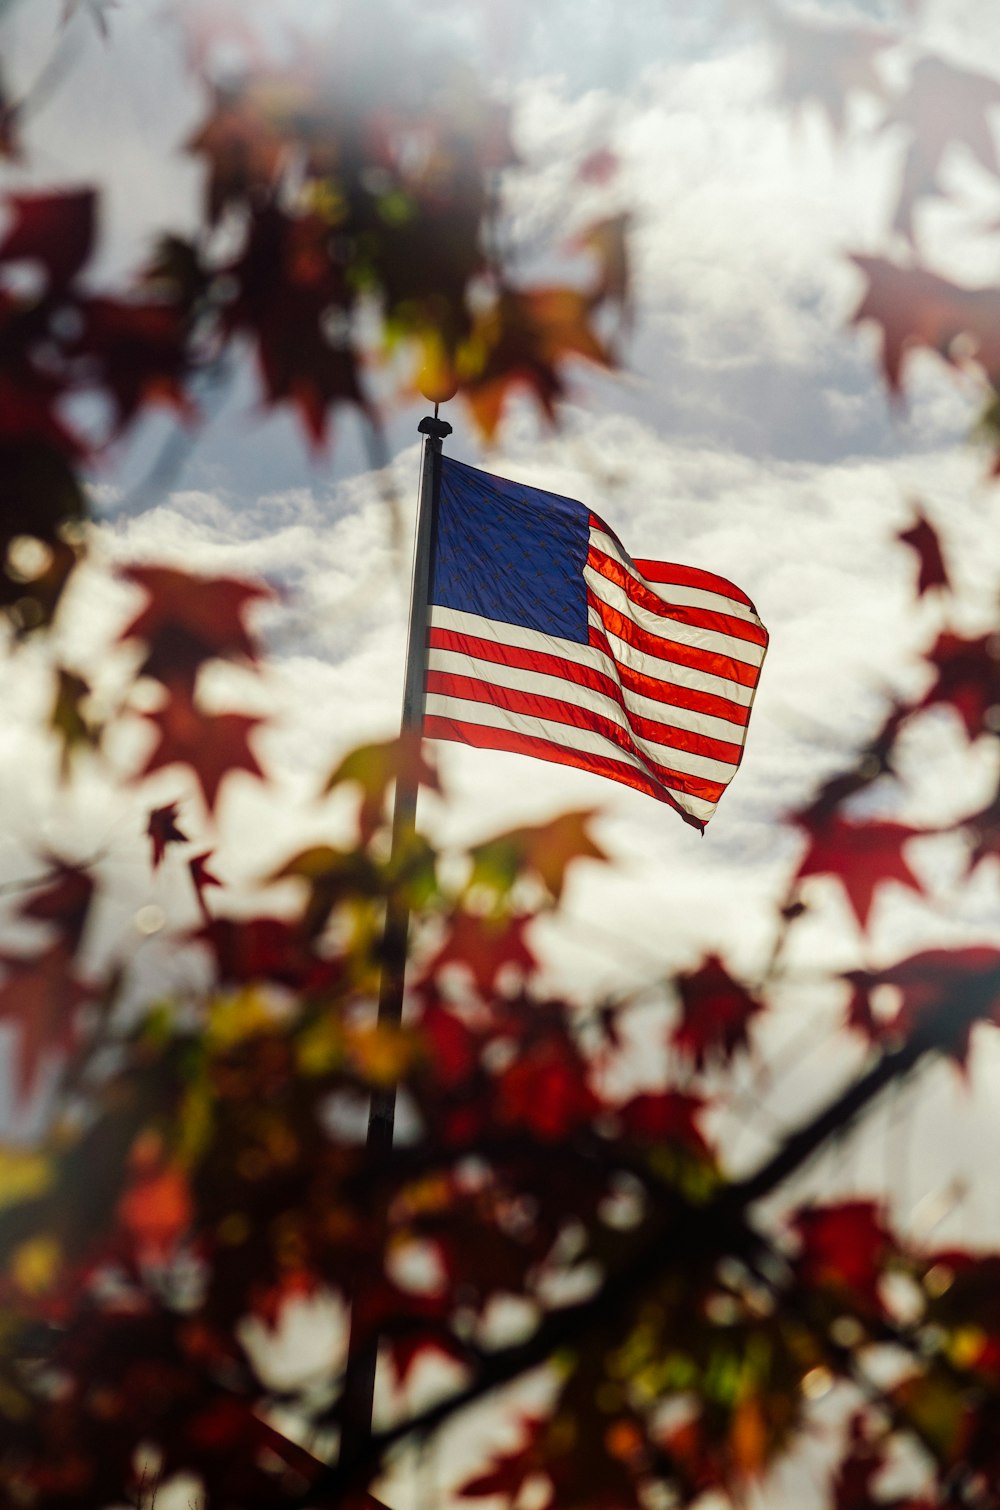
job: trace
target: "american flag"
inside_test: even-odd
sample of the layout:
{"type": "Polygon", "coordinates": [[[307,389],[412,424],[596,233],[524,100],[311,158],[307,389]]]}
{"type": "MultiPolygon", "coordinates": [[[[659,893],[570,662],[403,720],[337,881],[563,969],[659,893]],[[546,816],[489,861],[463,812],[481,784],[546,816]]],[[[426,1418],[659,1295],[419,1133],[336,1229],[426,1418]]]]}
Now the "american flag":
{"type": "Polygon", "coordinates": [[[539,757],[609,777],[673,805],[690,824],[703,829],[739,764],[768,636],[749,597],[726,580],[703,569],[630,558],[607,524],[577,501],[501,479],[445,457],[442,466],[430,605],[424,736],[539,757]]]}

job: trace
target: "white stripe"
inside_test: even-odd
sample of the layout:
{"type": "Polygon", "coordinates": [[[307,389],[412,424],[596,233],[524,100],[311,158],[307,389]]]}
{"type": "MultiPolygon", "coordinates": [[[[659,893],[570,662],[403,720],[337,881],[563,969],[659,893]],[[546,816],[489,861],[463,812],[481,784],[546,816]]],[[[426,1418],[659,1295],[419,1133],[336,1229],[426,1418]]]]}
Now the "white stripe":
{"type": "MultiPolygon", "coordinates": [[[[681,773],[724,783],[731,781],[736,768],[735,763],[715,759],[678,748],[667,741],[659,742],[637,735],[630,727],[625,716],[617,705],[611,705],[606,716],[623,730],[640,755],[657,764],[665,765],[681,773]]],[[[424,703],[428,712],[441,712],[435,705],[440,702],[453,702],[465,708],[489,708],[504,722],[509,716],[533,719],[554,730],[565,730],[577,726],[540,718],[536,715],[516,713],[489,703],[452,697],[447,694],[429,693],[424,703]]],[[[560,682],[561,700],[588,711],[604,713],[604,709],[592,709],[586,700],[587,690],[567,682],[560,682]],[[574,696],[566,696],[566,688],[572,688],[574,696]]],[[[493,722],[494,718],[480,719],[469,714],[460,715],[471,722],[493,722]]],[[[558,740],[562,734],[552,734],[545,736],[558,740]]]]}
{"type": "Polygon", "coordinates": [[[484,704],[430,693],[426,700],[426,714],[453,720],[458,723],[511,730],[519,735],[538,738],[585,753],[601,755],[615,759],[633,767],[669,791],[678,804],[693,816],[707,820],[717,805],[695,796],[672,789],[662,777],[648,768],[642,760],[596,732],[549,721],[484,704]]]}
{"type": "Polygon", "coordinates": [[[721,654],[755,667],[761,664],[764,654],[764,648],[751,642],[655,613],[630,599],[624,589],[589,566],[582,571],[585,581],[599,599],[648,632],[678,643],[715,654],[721,654]]]}
{"type": "MultiPolygon", "coordinates": [[[[708,611],[724,613],[761,627],[760,617],[741,600],[734,599],[710,588],[698,588],[689,584],[657,582],[644,577],[638,570],[634,562],[610,535],[592,527],[590,533],[590,543],[596,549],[621,563],[632,577],[662,600],[682,606],[699,607],[708,611]]],[[[693,571],[698,568],[686,568],[693,571]]]]}
{"type": "MultiPolygon", "coordinates": [[[[560,676],[483,660],[463,652],[431,648],[428,657],[428,669],[452,675],[469,677],[486,682],[534,694],[570,700],[621,720],[621,706],[613,697],[560,676]]],[[[622,688],[622,695],[628,712],[659,723],[742,746],[746,731],[744,725],[655,700],[622,688]]]]}
{"type": "Polygon", "coordinates": [[[754,689],[703,670],[685,666],[675,661],[662,659],[641,651],[606,628],[596,607],[588,608],[588,620],[606,636],[612,652],[611,657],[604,653],[604,669],[614,666],[616,661],[637,673],[661,682],[725,698],[747,708],[751,705],[754,689]]]}
{"type": "MultiPolygon", "coordinates": [[[[432,605],[430,612],[430,622],[433,627],[532,652],[552,654],[608,675],[616,676],[615,659],[600,648],[476,615],[432,605]]],[[[746,707],[752,703],[753,689],[713,674],[646,654],[607,632],[596,609],[589,608],[587,621],[606,633],[614,656],[633,671],[657,681],[722,697],[746,707]]]]}

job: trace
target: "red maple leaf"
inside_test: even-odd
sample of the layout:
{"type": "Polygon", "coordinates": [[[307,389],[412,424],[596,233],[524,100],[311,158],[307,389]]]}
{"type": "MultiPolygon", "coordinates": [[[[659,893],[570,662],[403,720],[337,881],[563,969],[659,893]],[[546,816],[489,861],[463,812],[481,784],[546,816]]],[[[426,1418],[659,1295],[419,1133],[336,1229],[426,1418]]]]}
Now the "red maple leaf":
{"type": "Polygon", "coordinates": [[[672,1143],[679,1144],[698,1154],[705,1155],[710,1151],[696,1119],[707,1109],[704,1098],[684,1092],[669,1090],[640,1094],[615,1110],[615,1115],[622,1123],[626,1136],[640,1143],[672,1143]]]}
{"type": "Polygon", "coordinates": [[[176,823],[179,807],[176,801],[150,811],[146,832],[152,843],[152,865],[155,870],[162,861],[167,846],[172,843],[187,843],[187,837],[179,828],[176,823]]]}
{"type": "Polygon", "coordinates": [[[914,208],[920,196],[940,194],[940,175],[946,157],[953,145],[960,144],[990,173],[998,172],[997,148],[987,113],[1000,102],[1000,80],[975,71],[955,67],[934,56],[924,56],[914,64],[907,89],[893,111],[887,126],[905,125],[912,134],[905,162],[894,226],[910,237],[914,208]]]}
{"type": "Polygon", "coordinates": [[[878,1286],[885,1260],[891,1251],[891,1243],[878,1206],[870,1201],[848,1201],[839,1204],[815,1207],[798,1213],[793,1223],[803,1244],[795,1267],[799,1278],[807,1288],[832,1289],[875,1311],[879,1310],[878,1286]]]}
{"type": "Polygon", "coordinates": [[[923,709],[943,703],[952,706],[960,717],[971,741],[986,732],[997,732],[1000,704],[1000,636],[992,634],[970,639],[945,631],[939,637],[927,658],[938,674],[918,707],[923,709]]]}
{"type": "Polygon", "coordinates": [[[922,883],[913,873],[902,854],[902,847],[909,839],[921,836],[922,831],[892,822],[856,822],[832,812],[818,819],[800,820],[809,837],[808,848],[797,873],[798,881],[813,875],[833,875],[839,878],[862,928],[866,926],[876,890],[886,881],[895,881],[916,891],[923,891],[922,883]]]}
{"type": "Polygon", "coordinates": [[[672,1041],[681,1054],[691,1056],[697,1069],[701,1071],[710,1060],[727,1065],[736,1051],[747,1046],[748,1026],[753,1016],[761,1010],[763,1004],[729,975],[719,958],[713,955],[708,957],[698,970],[676,977],[681,1006],[681,1020],[672,1033],[672,1041]]]}
{"type": "Polygon", "coordinates": [[[950,585],[937,532],[918,507],[914,524],[907,530],[899,532],[897,539],[915,552],[919,562],[919,572],[917,590],[918,597],[932,589],[939,588],[948,589],[950,585]]]}
{"type": "Polygon", "coordinates": [[[461,1497],[486,1497],[503,1496],[508,1504],[514,1504],[522,1487],[528,1478],[545,1471],[545,1454],[543,1440],[547,1424],[544,1419],[523,1417],[521,1423],[526,1439],[524,1444],[510,1452],[495,1455],[491,1466],[486,1472],[473,1476],[461,1485],[458,1492],[461,1497]]]}
{"type": "Polygon", "coordinates": [[[780,87],[786,99],[796,108],[813,101],[826,116],[833,130],[839,134],[844,130],[847,101],[853,93],[884,99],[888,92],[876,66],[877,55],[895,40],[889,33],[867,27],[829,23],[782,14],[774,17],[782,60],[780,87]]]}
{"type": "Polygon", "coordinates": [[[80,333],[68,349],[90,365],[93,382],[109,395],[114,408],[116,433],[131,423],[141,408],[155,401],[167,404],[187,419],[194,419],[195,409],[182,383],[189,366],[184,311],[165,302],[120,301],[108,298],[93,298],[81,301],[77,307],[83,325],[80,333]]]}
{"type": "Polygon", "coordinates": [[[291,217],[271,205],[253,215],[247,247],[229,272],[240,291],[226,312],[229,330],[246,330],[255,340],[265,398],[269,405],[287,401],[297,407],[313,445],[321,446],[327,438],[329,409],[345,401],[359,407],[374,424],[377,418],[362,389],[357,355],[349,339],[331,330],[331,311],[340,311],[345,325],[355,297],[334,254],[330,225],[319,215],[291,217]]]}
{"type": "Polygon", "coordinates": [[[901,705],[892,708],[878,733],[859,753],[854,764],[848,771],[837,774],[825,783],[811,803],[796,816],[796,820],[810,831],[850,797],[869,786],[881,777],[894,771],[892,757],[894,745],[900,726],[910,710],[901,705]]]}
{"type": "Polygon", "coordinates": [[[991,856],[1000,856],[1000,792],[998,792],[987,806],[978,812],[963,820],[962,827],[971,841],[968,865],[970,872],[983,860],[991,856]]]}
{"type": "Polygon", "coordinates": [[[256,917],[244,920],[213,919],[195,936],[212,948],[220,981],[224,983],[243,984],[265,980],[276,981],[307,993],[326,990],[337,980],[343,968],[337,961],[320,958],[312,952],[308,935],[305,930],[282,919],[267,917],[256,917]]]}
{"type": "Polygon", "coordinates": [[[41,264],[47,275],[49,293],[61,292],[71,283],[90,256],[94,240],[97,200],[94,190],[84,189],[64,193],[9,196],[5,202],[13,217],[13,223],[0,245],[0,262],[29,261],[41,264]]]}
{"type": "Polygon", "coordinates": [[[92,995],[75,976],[73,951],[61,937],[42,953],[28,957],[0,955],[0,963],[7,973],[0,989],[0,1018],[14,1024],[18,1030],[15,1058],[17,1092],[22,1100],[28,1100],[44,1058],[53,1054],[70,1052],[76,1044],[77,1008],[92,995]]]}
{"type": "MultiPolygon", "coordinates": [[[[873,1440],[868,1431],[864,1416],[858,1413],[850,1422],[849,1451],[838,1466],[832,1485],[833,1495],[833,1510],[876,1510],[880,1504],[888,1505],[893,1503],[882,1500],[874,1493],[874,1483],[886,1465],[887,1453],[882,1442],[873,1440]]],[[[905,1510],[920,1510],[920,1506],[914,1501],[905,1510]]],[[[898,1504],[895,1510],[903,1510],[898,1504]]]]}
{"type": "Polygon", "coordinates": [[[436,1002],[432,1002],[423,1009],[420,1021],[420,1030],[427,1042],[426,1055],[428,1067],[437,1084],[449,1088],[467,1084],[476,1069],[482,1045],[481,1040],[460,1018],[436,1002]]]}
{"type": "Polygon", "coordinates": [[[600,1104],[586,1082],[584,1066],[566,1039],[547,1038],[521,1052],[515,1062],[498,1077],[493,1115],[502,1124],[525,1127],[542,1141],[555,1141],[570,1135],[580,1124],[594,1117],[600,1104]]]}
{"type": "Polygon", "coordinates": [[[95,890],[94,878],[84,867],[65,863],[59,860],[52,860],[53,869],[50,878],[19,910],[22,917],[56,924],[61,938],[73,951],[78,947],[86,924],[95,890]]]}
{"type": "MultiPolygon", "coordinates": [[[[215,90],[210,116],[187,145],[188,151],[203,158],[207,169],[205,183],[206,207],[210,224],[215,224],[229,206],[246,200],[254,190],[268,192],[276,183],[280,170],[289,157],[293,145],[277,122],[270,120],[263,106],[264,89],[237,89],[215,90]]],[[[285,90],[293,89],[296,97],[301,95],[301,84],[285,78],[285,90]]]]}
{"type": "Polygon", "coordinates": [[[208,869],[207,862],[211,857],[212,851],[207,851],[190,859],[188,864],[192,882],[201,911],[207,924],[211,924],[211,915],[205,901],[204,893],[207,887],[222,887],[223,883],[208,869]]]}
{"type": "Polygon", "coordinates": [[[524,936],[531,917],[505,917],[498,919],[477,916],[463,911],[456,914],[450,919],[449,934],[443,946],[424,968],[423,977],[426,981],[436,976],[447,966],[463,966],[470,974],[481,996],[488,997],[496,990],[499,975],[509,969],[521,976],[531,975],[537,967],[537,961],[524,936]]]}
{"type": "Polygon", "coordinates": [[[963,288],[917,265],[904,267],[879,257],[855,256],[851,258],[867,278],[868,288],[852,319],[855,324],[869,319],[881,327],[883,338],[882,364],[886,380],[893,393],[901,392],[904,359],[917,347],[932,350],[954,366],[974,361],[991,377],[1000,374],[1000,288],[963,288]]]}
{"type": "Polygon", "coordinates": [[[853,989],[847,1024],[863,1033],[871,1042],[896,1042],[918,1032],[928,1036],[928,1042],[963,1066],[967,1059],[971,1030],[977,1021],[997,1021],[1000,1016],[1000,952],[983,947],[966,949],[925,951],[878,972],[854,972],[846,977],[853,989]],[[893,1013],[875,1015],[871,999],[876,988],[893,987],[899,996],[899,1005],[893,1013]]]}
{"type": "Polygon", "coordinates": [[[189,698],[185,689],[173,687],[163,707],[143,716],[157,728],[158,738],[139,777],[144,777],[156,770],[178,764],[189,767],[197,779],[209,810],[214,811],[221,783],[232,771],[243,770],[256,777],[263,778],[263,772],[249,746],[249,734],[264,721],[256,716],[233,712],[214,714],[203,714],[189,698]]]}
{"type": "Polygon", "coordinates": [[[246,627],[245,616],[250,605],[275,596],[264,584],[239,579],[196,576],[175,568],[129,565],[121,575],[143,589],[149,601],[121,633],[120,640],[139,639],[146,642],[148,649],[139,672],[165,682],[184,680],[191,686],[201,665],[209,659],[244,659],[256,665],[258,656],[256,643],[246,627]]]}

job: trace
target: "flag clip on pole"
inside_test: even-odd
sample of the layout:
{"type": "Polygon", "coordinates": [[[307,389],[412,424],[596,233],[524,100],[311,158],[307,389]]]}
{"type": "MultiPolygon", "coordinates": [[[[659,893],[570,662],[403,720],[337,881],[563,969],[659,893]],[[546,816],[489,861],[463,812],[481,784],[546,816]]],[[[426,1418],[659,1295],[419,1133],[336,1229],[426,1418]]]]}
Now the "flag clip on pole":
{"type": "MultiPolygon", "coordinates": [[[[418,742],[423,721],[427,658],[427,636],[443,440],[453,431],[451,426],[436,415],[423,418],[417,428],[423,437],[410,602],[401,734],[418,742]]],[[[360,1450],[371,1434],[377,1347],[372,1338],[361,1339],[355,1321],[358,1296],[356,1287],[343,1393],[341,1453],[360,1450]]],[[[383,941],[383,955],[378,1006],[378,1023],[393,1025],[401,1022],[409,924],[409,905],[398,889],[388,895],[383,941]]],[[[392,826],[390,872],[394,872],[415,832],[418,786],[415,761],[411,770],[401,770],[396,786],[392,826]]],[[[388,1151],[392,1146],[396,1096],[394,1084],[372,1091],[366,1147],[376,1153],[388,1151]]]]}

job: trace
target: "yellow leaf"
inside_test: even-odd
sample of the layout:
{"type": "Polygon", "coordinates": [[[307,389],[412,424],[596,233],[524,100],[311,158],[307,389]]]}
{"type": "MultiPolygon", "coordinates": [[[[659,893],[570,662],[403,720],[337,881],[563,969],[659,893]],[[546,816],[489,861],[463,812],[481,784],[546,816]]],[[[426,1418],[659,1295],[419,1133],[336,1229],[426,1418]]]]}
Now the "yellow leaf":
{"type": "Polygon", "coordinates": [[[412,1033],[389,1023],[352,1031],[349,1042],[351,1057],[359,1074],[369,1083],[379,1086],[389,1086],[395,1084],[414,1060],[416,1046],[412,1033]]]}
{"type": "Polygon", "coordinates": [[[22,1243],[15,1251],[11,1260],[10,1271],[15,1284],[26,1295],[39,1296],[50,1290],[57,1276],[61,1258],[61,1247],[53,1237],[46,1235],[38,1235],[22,1243]]]}
{"type": "Polygon", "coordinates": [[[53,1171],[50,1162],[40,1153],[11,1149],[0,1148],[0,1208],[35,1198],[45,1192],[52,1185],[53,1171]]]}
{"type": "Polygon", "coordinates": [[[734,1461],[740,1473],[747,1477],[756,1476],[766,1463],[768,1444],[768,1430],[757,1396],[747,1395],[738,1403],[732,1415],[729,1434],[729,1447],[734,1461]]]}
{"type": "Polygon", "coordinates": [[[209,1004],[206,1040],[210,1051],[225,1051],[250,1038],[272,1031],[279,1018],[274,1002],[259,987],[249,986],[234,993],[214,998],[209,1004]]]}

